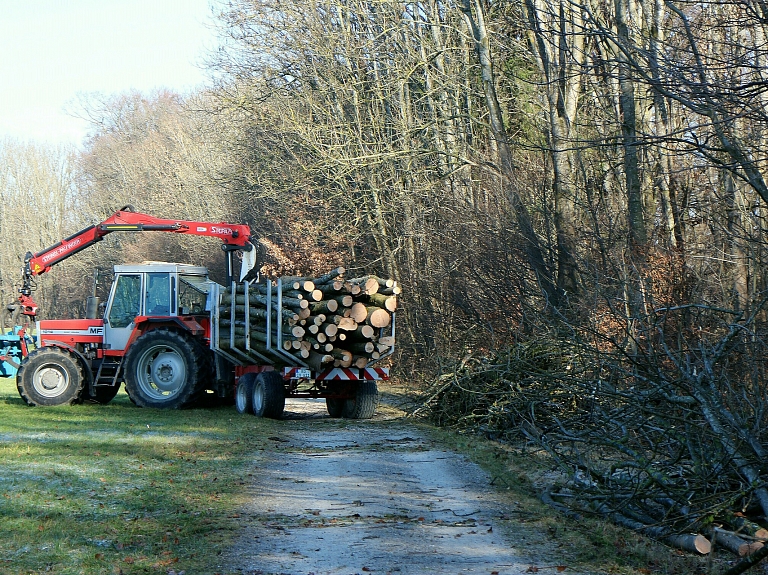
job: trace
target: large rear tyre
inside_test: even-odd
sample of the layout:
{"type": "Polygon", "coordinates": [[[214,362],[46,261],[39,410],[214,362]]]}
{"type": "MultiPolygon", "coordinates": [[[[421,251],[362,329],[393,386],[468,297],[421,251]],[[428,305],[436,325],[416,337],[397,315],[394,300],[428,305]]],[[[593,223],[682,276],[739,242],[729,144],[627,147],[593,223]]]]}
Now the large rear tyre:
{"type": "Polygon", "coordinates": [[[239,378],[235,392],[235,406],[237,411],[242,414],[249,413],[253,413],[253,392],[254,382],[256,378],[256,374],[252,373],[247,373],[239,378]]]}
{"type": "Polygon", "coordinates": [[[81,394],[85,381],[83,365],[79,358],[68,351],[55,347],[42,347],[31,352],[22,363],[17,374],[17,389],[23,400],[30,406],[52,406],[79,403],[81,394]]]}
{"type": "Polygon", "coordinates": [[[283,380],[279,374],[274,371],[266,371],[258,374],[255,379],[253,387],[252,402],[252,409],[254,414],[259,417],[264,417],[274,419],[281,419],[285,405],[285,392],[283,380]]]}
{"type": "Polygon", "coordinates": [[[140,407],[178,409],[194,401],[204,382],[207,362],[203,348],[194,340],[185,334],[161,328],[146,333],[139,337],[131,347],[126,357],[125,376],[125,388],[132,402],[140,407]]]}
{"type": "Polygon", "coordinates": [[[345,400],[342,412],[343,418],[356,419],[370,419],[374,414],[379,402],[379,394],[376,382],[366,380],[358,383],[356,390],[356,398],[345,400]]]}

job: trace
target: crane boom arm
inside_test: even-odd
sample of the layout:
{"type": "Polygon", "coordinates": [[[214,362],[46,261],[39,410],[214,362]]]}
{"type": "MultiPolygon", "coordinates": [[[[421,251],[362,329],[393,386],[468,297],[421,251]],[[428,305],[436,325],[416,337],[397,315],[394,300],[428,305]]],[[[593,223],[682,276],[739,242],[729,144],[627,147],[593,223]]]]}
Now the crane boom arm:
{"type": "Polygon", "coordinates": [[[217,237],[227,245],[236,246],[248,252],[251,234],[249,226],[242,224],[216,223],[193,221],[162,219],[131,210],[127,207],[120,210],[99,224],[90,226],[35,254],[28,253],[25,259],[25,273],[34,276],[45,273],[58,263],[102,240],[104,236],[116,231],[127,232],[160,231],[201,236],[217,237]]]}
{"type": "Polygon", "coordinates": [[[250,251],[253,247],[251,243],[251,232],[249,226],[244,224],[217,223],[183,220],[163,219],[135,211],[131,206],[125,206],[101,223],[90,226],[37,253],[28,252],[25,257],[22,287],[19,291],[21,295],[20,300],[27,315],[34,315],[33,302],[30,297],[34,284],[33,278],[49,271],[55,265],[77,253],[101,241],[107,235],[114,232],[132,232],[157,231],[221,238],[225,250],[235,250],[250,251]]]}

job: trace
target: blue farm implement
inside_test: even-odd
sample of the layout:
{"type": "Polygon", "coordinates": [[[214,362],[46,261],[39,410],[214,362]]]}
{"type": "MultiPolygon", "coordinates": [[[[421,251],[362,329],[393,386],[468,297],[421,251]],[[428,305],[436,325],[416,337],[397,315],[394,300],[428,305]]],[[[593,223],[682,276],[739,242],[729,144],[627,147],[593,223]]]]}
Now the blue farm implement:
{"type": "Polygon", "coordinates": [[[0,334],[0,377],[15,377],[22,360],[27,354],[29,350],[35,347],[33,338],[20,326],[16,326],[11,330],[4,333],[0,334]]]}

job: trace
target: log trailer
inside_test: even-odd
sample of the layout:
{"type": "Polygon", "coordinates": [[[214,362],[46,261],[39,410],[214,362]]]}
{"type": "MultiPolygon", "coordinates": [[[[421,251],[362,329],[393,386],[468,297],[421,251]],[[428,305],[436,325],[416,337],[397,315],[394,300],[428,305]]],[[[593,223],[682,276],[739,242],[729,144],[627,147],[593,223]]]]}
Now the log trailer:
{"type": "MultiPolygon", "coordinates": [[[[100,223],[88,227],[41,252],[26,254],[18,300],[8,308],[35,320],[38,307],[32,297],[36,278],[62,261],[102,240],[108,233],[158,231],[220,238],[227,261],[227,288],[209,280],[207,268],[175,263],[148,262],[138,265],[115,265],[114,278],[106,304],[100,305],[95,295],[88,298],[85,319],[35,321],[35,345],[28,345],[29,335],[19,335],[17,386],[20,395],[29,406],[50,406],[88,401],[105,404],[113,399],[123,383],[130,400],[139,407],[179,409],[212,395],[221,400],[234,399],[238,412],[251,412],[260,417],[281,418],[287,397],[325,398],[329,414],[334,417],[371,418],[378,402],[377,380],[388,379],[388,369],[374,366],[314,369],[299,356],[285,349],[279,322],[270,328],[269,318],[282,316],[281,282],[257,281],[255,250],[248,225],[160,219],[136,211],[128,205],[100,223]],[[234,331],[239,321],[248,325],[249,293],[256,297],[257,287],[267,294],[267,342],[257,349],[234,331]],[[245,305],[235,305],[243,300],[233,297],[225,323],[221,317],[223,297],[228,288],[230,294],[243,294],[245,305]],[[237,259],[242,259],[242,271],[236,276],[237,259]]],[[[394,340],[394,322],[387,337],[394,340]]]]}

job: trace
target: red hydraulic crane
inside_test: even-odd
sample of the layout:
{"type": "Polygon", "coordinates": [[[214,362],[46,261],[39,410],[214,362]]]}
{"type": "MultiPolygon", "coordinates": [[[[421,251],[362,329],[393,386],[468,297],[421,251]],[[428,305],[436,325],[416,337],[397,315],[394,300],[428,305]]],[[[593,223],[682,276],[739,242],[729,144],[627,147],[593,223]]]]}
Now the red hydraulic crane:
{"type": "MultiPolygon", "coordinates": [[[[159,231],[200,236],[216,237],[223,241],[222,249],[229,253],[236,251],[250,252],[253,248],[250,227],[244,224],[216,223],[157,218],[137,211],[130,205],[123,207],[101,223],[90,226],[35,254],[28,252],[25,257],[22,286],[18,300],[23,314],[34,317],[38,307],[30,295],[35,288],[34,277],[47,272],[55,265],[75,254],[101,241],[107,235],[113,232],[128,232],[159,231]]],[[[228,275],[233,276],[232,258],[228,258],[228,275]]]]}

